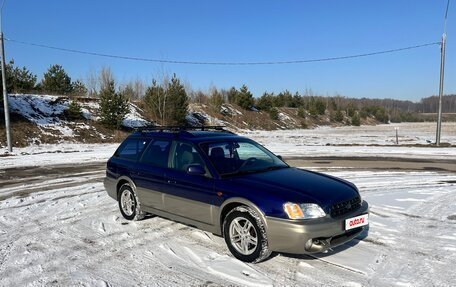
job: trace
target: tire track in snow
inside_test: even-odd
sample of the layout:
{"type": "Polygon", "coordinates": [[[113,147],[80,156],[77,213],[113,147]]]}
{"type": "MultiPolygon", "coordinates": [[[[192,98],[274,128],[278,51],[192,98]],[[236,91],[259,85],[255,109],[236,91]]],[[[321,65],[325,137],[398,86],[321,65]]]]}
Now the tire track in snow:
{"type": "MultiPolygon", "coordinates": [[[[0,215],[1,229],[7,233],[0,233],[0,242],[8,242],[21,238],[22,245],[10,249],[8,257],[16,260],[5,260],[0,271],[1,285],[53,285],[94,285],[99,284],[122,285],[146,285],[151,283],[164,286],[201,285],[247,285],[249,281],[270,280],[271,284],[284,286],[301,285],[313,286],[318,285],[392,285],[401,272],[400,284],[408,280],[419,287],[433,282],[426,279],[413,281],[415,274],[400,265],[416,258],[427,258],[426,269],[419,269],[423,276],[430,276],[434,264],[444,271],[455,263],[454,259],[447,257],[455,252],[439,253],[437,257],[427,252],[414,253],[428,246],[420,240],[430,241],[431,237],[419,235],[421,224],[437,226],[432,230],[440,239],[431,238],[442,244],[454,231],[453,221],[447,224],[443,218],[456,213],[449,203],[454,201],[454,195],[447,191],[454,186],[449,183],[437,185],[435,182],[452,179],[448,174],[426,172],[419,181],[420,173],[368,172],[341,172],[342,177],[349,177],[356,183],[361,182],[365,184],[362,194],[372,205],[371,233],[367,239],[344,250],[331,253],[317,259],[311,257],[279,255],[256,265],[240,263],[229,254],[222,238],[216,237],[185,225],[157,217],[151,217],[141,222],[127,222],[119,217],[117,204],[106,195],[96,171],[82,181],[67,187],[53,187],[21,197],[14,196],[0,202],[0,215]],[[432,198],[424,202],[399,202],[394,199],[400,198],[432,198]],[[410,246],[401,242],[402,236],[416,236],[417,240],[410,241],[410,246]],[[440,197],[432,197],[437,187],[443,188],[440,197]],[[433,201],[437,201],[442,204],[431,209],[433,201]],[[425,217],[431,216],[442,221],[433,221],[425,217]],[[388,236],[395,240],[395,244],[389,243],[388,236]],[[448,215],[436,216],[444,210],[448,215]],[[411,231],[407,233],[406,224],[410,225],[411,231]],[[407,192],[411,190],[419,190],[417,194],[407,192]],[[432,210],[427,216],[423,210],[432,210]],[[364,263],[365,268],[356,268],[364,263]],[[406,187],[400,185],[402,179],[406,187]],[[252,275],[259,273],[257,279],[252,275]],[[175,252],[168,251],[167,246],[175,252]],[[357,273],[349,269],[361,271],[357,273]],[[395,268],[397,273],[390,271],[395,268]]],[[[443,272],[440,284],[445,285],[451,277],[443,272]]],[[[76,174],[79,170],[67,177],[82,178],[76,174]]],[[[338,172],[330,172],[337,176],[338,172]]]]}

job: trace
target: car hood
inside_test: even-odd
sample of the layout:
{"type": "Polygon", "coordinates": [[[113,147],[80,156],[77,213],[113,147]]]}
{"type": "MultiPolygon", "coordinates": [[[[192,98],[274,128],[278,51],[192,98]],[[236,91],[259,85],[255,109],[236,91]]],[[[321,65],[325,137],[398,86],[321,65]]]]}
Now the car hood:
{"type": "Polygon", "coordinates": [[[356,186],[344,180],[324,174],[296,168],[285,168],[271,171],[255,173],[231,178],[232,183],[246,187],[258,194],[269,195],[279,198],[285,202],[289,201],[299,203],[316,203],[326,210],[335,203],[353,198],[359,195],[356,186]]]}

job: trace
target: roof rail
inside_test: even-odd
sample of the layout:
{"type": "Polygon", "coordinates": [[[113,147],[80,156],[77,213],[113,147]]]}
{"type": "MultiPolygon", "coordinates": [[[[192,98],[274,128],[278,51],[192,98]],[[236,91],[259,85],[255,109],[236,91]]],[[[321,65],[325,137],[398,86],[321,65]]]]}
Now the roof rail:
{"type": "Polygon", "coordinates": [[[218,131],[222,132],[233,133],[232,132],[225,129],[225,126],[207,126],[201,125],[203,126],[147,126],[135,128],[134,132],[142,132],[140,133],[147,132],[157,131],[162,132],[167,131],[171,132],[192,131],[192,130],[199,131],[218,131]]]}

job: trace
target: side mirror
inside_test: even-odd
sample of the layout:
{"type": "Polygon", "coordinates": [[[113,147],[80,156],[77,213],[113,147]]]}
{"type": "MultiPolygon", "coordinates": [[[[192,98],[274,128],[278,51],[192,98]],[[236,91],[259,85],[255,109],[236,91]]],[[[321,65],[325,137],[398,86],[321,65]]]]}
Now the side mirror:
{"type": "Polygon", "coordinates": [[[281,155],[276,155],[279,159],[283,161],[283,159],[281,155]]]}
{"type": "Polygon", "coordinates": [[[195,164],[187,167],[187,173],[191,175],[204,175],[206,172],[204,168],[200,165],[199,164],[195,164]]]}

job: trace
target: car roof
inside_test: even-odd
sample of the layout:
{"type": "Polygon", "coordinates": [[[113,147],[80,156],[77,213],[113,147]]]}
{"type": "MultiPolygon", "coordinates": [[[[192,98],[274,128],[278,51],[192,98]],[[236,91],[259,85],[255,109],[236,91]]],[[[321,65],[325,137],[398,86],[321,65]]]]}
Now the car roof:
{"type": "Polygon", "coordinates": [[[160,130],[157,131],[136,131],[132,133],[129,137],[138,138],[145,138],[150,139],[154,138],[171,139],[181,139],[190,141],[195,142],[200,142],[217,140],[240,139],[244,138],[229,131],[223,130],[216,131],[198,130],[180,130],[176,131],[160,130]]]}

